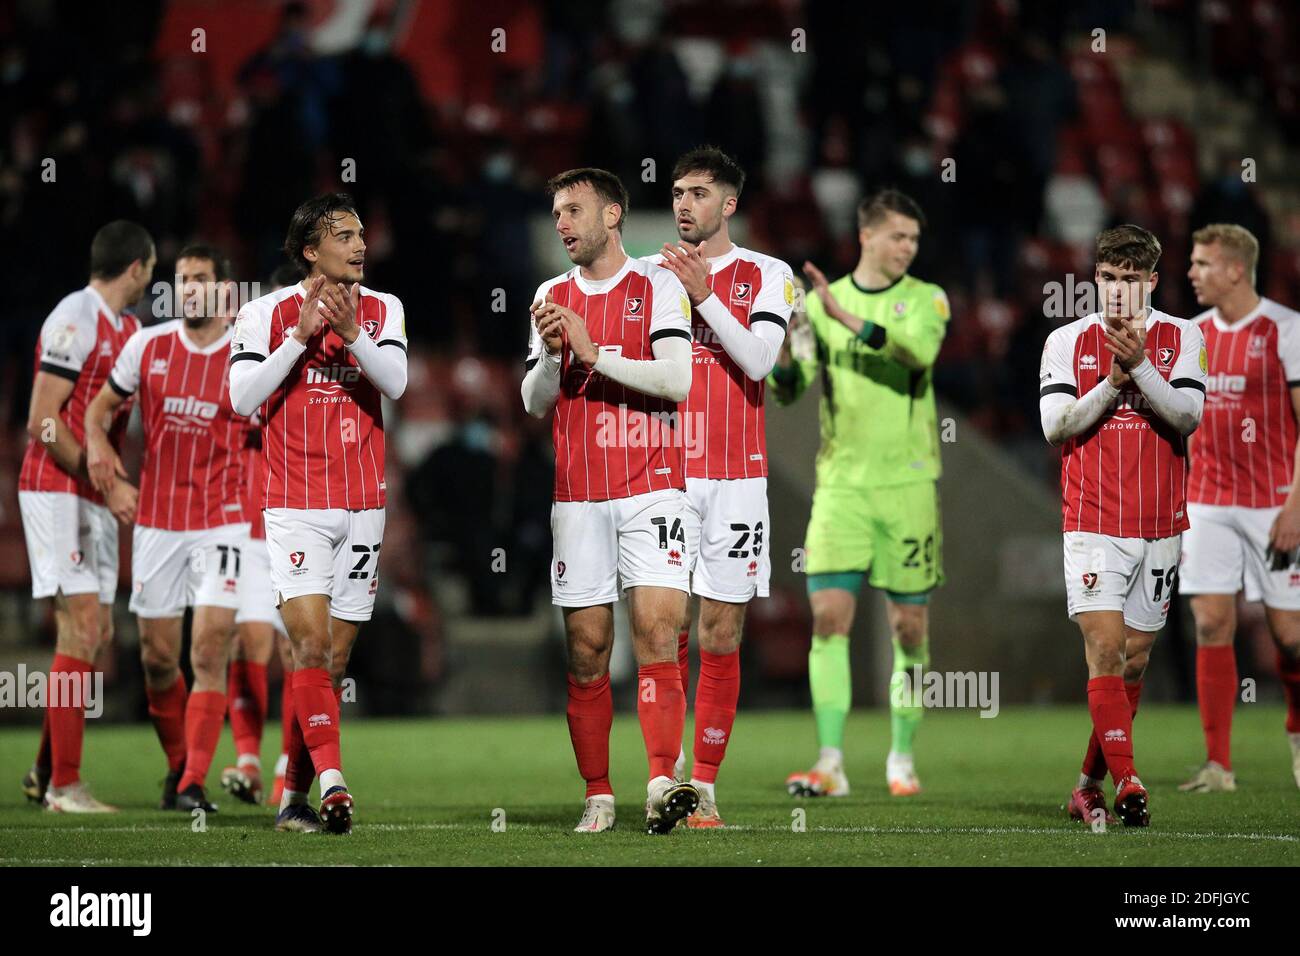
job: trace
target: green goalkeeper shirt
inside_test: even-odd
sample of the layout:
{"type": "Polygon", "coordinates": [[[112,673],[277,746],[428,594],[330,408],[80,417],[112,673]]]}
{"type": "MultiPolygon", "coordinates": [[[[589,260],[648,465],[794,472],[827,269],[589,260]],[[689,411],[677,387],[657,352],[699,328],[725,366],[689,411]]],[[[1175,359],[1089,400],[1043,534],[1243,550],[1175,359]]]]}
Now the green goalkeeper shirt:
{"type": "Polygon", "coordinates": [[[907,275],[884,289],[866,290],[857,285],[850,273],[829,285],[839,305],[868,323],[857,337],[827,313],[814,293],[806,294],[807,316],[815,341],[815,356],[796,356],[795,365],[785,370],[777,366],[768,380],[778,404],[789,405],[800,397],[816,375],[821,377],[820,429],[821,441],[816,464],[817,487],[875,488],[938,478],[941,472],[932,368],[940,349],[951,310],[942,288],[907,275]]]}

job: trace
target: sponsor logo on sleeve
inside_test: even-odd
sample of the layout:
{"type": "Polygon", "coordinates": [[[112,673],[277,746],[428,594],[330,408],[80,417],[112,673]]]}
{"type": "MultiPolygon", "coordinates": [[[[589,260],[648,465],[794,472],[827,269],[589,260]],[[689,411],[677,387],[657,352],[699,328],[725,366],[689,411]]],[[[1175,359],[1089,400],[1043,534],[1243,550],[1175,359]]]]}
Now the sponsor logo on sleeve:
{"type": "Polygon", "coordinates": [[[950,306],[946,293],[941,290],[934,295],[933,303],[935,310],[940,317],[946,320],[950,315],[950,306]]]}
{"type": "Polygon", "coordinates": [[[1208,373],[1208,360],[1206,347],[1203,345],[1200,350],[1199,357],[1199,365],[1202,373],[1208,373]]]}
{"type": "Polygon", "coordinates": [[[783,283],[784,299],[787,305],[793,306],[794,302],[794,287],[791,275],[785,274],[783,283]]]}

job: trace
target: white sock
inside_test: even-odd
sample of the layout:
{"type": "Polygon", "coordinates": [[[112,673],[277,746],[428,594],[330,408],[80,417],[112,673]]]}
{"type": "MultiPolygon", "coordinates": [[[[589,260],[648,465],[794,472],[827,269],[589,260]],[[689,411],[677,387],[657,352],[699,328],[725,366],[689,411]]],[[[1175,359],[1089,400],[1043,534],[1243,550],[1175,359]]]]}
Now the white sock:
{"type": "Polygon", "coordinates": [[[841,748],[829,747],[821,747],[819,753],[819,763],[825,762],[840,765],[843,761],[843,756],[841,748]]]}
{"type": "Polygon", "coordinates": [[[278,810],[282,811],[292,804],[306,804],[308,801],[308,793],[302,792],[292,791],[286,788],[282,792],[282,799],[278,810]]]}
{"type": "Polygon", "coordinates": [[[320,788],[322,796],[335,786],[341,786],[347,788],[341,771],[334,769],[326,769],[320,773],[320,788]]]}
{"type": "Polygon", "coordinates": [[[276,762],[274,772],[276,776],[283,776],[287,772],[288,756],[286,753],[281,753],[276,762]]]}
{"type": "Polygon", "coordinates": [[[1100,789],[1104,781],[1096,778],[1092,778],[1081,772],[1078,780],[1077,788],[1082,789],[1095,788],[1100,789]]]}
{"type": "Polygon", "coordinates": [[[242,754],[238,757],[236,767],[241,768],[250,766],[260,771],[261,769],[260,757],[255,754],[242,754]]]}
{"type": "Polygon", "coordinates": [[[714,783],[707,782],[692,778],[690,782],[701,794],[705,796],[711,801],[715,801],[714,783]]]}

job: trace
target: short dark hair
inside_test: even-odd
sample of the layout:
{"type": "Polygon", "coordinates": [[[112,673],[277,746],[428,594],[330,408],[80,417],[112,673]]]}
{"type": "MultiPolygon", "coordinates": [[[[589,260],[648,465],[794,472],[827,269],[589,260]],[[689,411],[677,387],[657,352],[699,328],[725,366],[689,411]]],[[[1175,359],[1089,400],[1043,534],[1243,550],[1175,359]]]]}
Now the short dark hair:
{"type": "Polygon", "coordinates": [[[288,263],[284,263],[276,267],[269,277],[270,284],[275,287],[281,288],[293,285],[298,282],[300,275],[297,268],[292,264],[288,263]]]}
{"type": "Polygon", "coordinates": [[[176,256],[177,263],[183,258],[207,259],[213,263],[214,277],[216,281],[226,281],[231,278],[232,270],[229,259],[214,245],[200,241],[188,244],[179,251],[176,256]]]}
{"type": "Polygon", "coordinates": [[[126,220],[116,220],[101,227],[92,239],[90,255],[90,273],[93,278],[109,280],[119,277],[136,259],[146,263],[154,251],[154,243],[148,231],[137,223],[126,220]]]}
{"type": "Polygon", "coordinates": [[[866,198],[859,204],[857,212],[858,228],[862,229],[876,224],[883,220],[890,211],[914,220],[923,228],[926,226],[926,219],[919,205],[910,197],[896,189],[888,188],[879,191],[873,195],[866,198]]]}
{"type": "Polygon", "coordinates": [[[349,213],[360,218],[352,197],[343,191],[318,195],[302,203],[293,214],[283,246],[284,251],[301,276],[309,275],[312,264],[302,255],[305,247],[319,244],[327,225],[331,225],[342,214],[349,213]]]}
{"type": "Polygon", "coordinates": [[[671,174],[673,182],[693,172],[708,173],[714,182],[730,187],[738,198],[741,193],[747,175],[735,159],[716,146],[704,145],[690,150],[681,156],[674,166],[671,174]]]}
{"type": "Polygon", "coordinates": [[[616,226],[621,233],[629,206],[629,197],[626,189],[619,178],[613,173],[606,170],[592,167],[583,167],[569,170],[552,177],[546,184],[547,194],[553,197],[559,191],[584,183],[590,185],[604,204],[617,204],[620,208],[620,217],[616,226]]]}
{"type": "Polygon", "coordinates": [[[1142,227],[1132,224],[1124,224],[1101,232],[1096,239],[1096,264],[1104,263],[1144,271],[1153,271],[1162,252],[1161,244],[1155,235],[1142,227]]]}

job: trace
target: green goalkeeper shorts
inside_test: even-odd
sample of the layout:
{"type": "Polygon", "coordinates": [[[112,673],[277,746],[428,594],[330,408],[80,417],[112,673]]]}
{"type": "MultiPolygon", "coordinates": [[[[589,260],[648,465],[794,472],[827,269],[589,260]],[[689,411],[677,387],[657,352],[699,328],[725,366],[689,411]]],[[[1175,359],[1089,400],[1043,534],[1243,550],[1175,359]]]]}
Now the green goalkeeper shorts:
{"type": "Polygon", "coordinates": [[[935,481],[920,482],[861,491],[830,487],[816,488],[805,543],[805,570],[808,575],[869,571],[870,586],[902,595],[923,594],[943,584],[942,545],[938,491],[935,481]]]}

